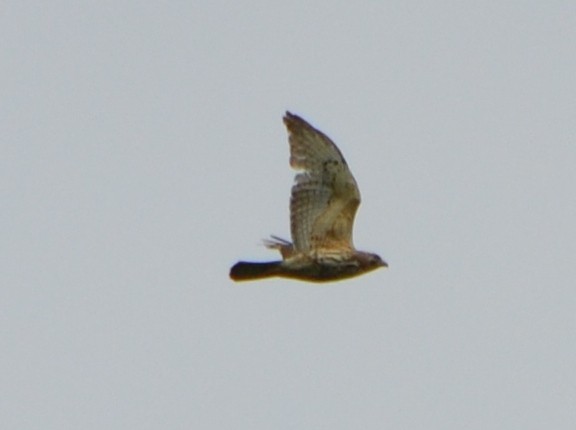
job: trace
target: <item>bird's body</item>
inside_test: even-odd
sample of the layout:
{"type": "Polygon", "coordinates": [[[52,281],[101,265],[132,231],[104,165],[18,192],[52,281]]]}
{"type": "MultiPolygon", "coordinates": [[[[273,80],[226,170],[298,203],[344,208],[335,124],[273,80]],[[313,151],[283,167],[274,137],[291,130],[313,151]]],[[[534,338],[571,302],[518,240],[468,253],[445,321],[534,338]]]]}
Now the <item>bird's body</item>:
{"type": "Polygon", "coordinates": [[[272,277],[283,277],[315,282],[333,281],[353,277],[387,265],[378,255],[355,250],[352,241],[352,234],[354,218],[360,202],[360,194],[356,183],[341,153],[333,142],[325,135],[297,116],[287,112],[283,120],[289,132],[290,154],[290,163],[293,168],[303,171],[296,175],[290,202],[292,243],[275,237],[264,243],[270,248],[279,250],[283,257],[282,261],[259,263],[239,262],[231,268],[230,277],[236,281],[251,280],[272,277]]]}

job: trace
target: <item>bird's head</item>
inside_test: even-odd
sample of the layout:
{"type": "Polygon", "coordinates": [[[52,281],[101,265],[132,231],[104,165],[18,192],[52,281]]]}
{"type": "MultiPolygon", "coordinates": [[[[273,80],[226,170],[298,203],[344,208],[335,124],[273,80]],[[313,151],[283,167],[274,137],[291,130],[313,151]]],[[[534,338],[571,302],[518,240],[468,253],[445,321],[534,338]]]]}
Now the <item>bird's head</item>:
{"type": "Polygon", "coordinates": [[[361,252],[357,252],[356,256],[362,268],[366,271],[374,270],[381,267],[388,267],[388,264],[378,255],[373,253],[361,252]]]}

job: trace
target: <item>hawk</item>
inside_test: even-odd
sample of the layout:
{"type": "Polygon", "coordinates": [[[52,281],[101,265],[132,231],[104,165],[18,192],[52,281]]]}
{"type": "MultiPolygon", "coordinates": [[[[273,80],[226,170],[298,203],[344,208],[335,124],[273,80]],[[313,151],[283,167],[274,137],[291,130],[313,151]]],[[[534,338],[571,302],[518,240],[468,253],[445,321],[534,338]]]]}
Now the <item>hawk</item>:
{"type": "Polygon", "coordinates": [[[312,126],[299,116],[286,112],[283,119],[288,131],[290,150],[290,165],[301,172],[297,174],[291,191],[290,208],[290,218],[292,242],[273,236],[264,243],[269,248],[278,250],[282,256],[282,261],[264,262],[238,262],[230,269],[230,277],[235,281],[244,281],[275,277],[282,277],[314,282],[334,281],[354,277],[387,265],[378,255],[356,250],[353,245],[352,234],[355,215],[361,200],[357,184],[341,152],[330,138],[312,126]]]}

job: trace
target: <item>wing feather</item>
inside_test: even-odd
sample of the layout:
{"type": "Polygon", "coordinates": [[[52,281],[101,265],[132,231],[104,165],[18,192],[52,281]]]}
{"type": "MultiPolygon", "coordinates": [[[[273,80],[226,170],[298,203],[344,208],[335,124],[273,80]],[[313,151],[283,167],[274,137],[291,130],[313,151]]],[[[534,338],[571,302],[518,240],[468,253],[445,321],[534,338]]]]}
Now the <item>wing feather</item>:
{"type": "Polygon", "coordinates": [[[291,213],[291,232],[296,252],[306,252],[322,250],[353,250],[352,232],[355,215],[360,202],[360,194],[355,180],[349,169],[345,160],[338,148],[328,137],[299,117],[287,111],[284,121],[289,133],[289,140],[291,153],[290,163],[293,168],[303,171],[296,175],[292,190],[290,207],[291,213]]]}

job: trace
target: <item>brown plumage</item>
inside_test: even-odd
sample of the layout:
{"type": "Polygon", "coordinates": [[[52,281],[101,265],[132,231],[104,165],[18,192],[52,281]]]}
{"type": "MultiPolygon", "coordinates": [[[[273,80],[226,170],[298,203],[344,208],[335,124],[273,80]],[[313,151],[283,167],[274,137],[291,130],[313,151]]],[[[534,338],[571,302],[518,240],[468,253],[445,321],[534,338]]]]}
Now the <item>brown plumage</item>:
{"type": "Polygon", "coordinates": [[[287,112],[283,120],[289,132],[290,155],[290,163],[293,168],[303,171],[296,175],[290,202],[290,214],[292,243],[273,236],[271,240],[265,241],[266,246],[280,251],[284,260],[264,263],[238,262],[231,268],[230,277],[236,281],[252,280],[273,277],[283,277],[315,282],[333,281],[353,277],[388,265],[378,255],[359,251],[354,248],[352,238],[353,225],[356,212],[360,202],[360,194],[355,180],[338,148],[328,137],[299,117],[287,112]]]}

